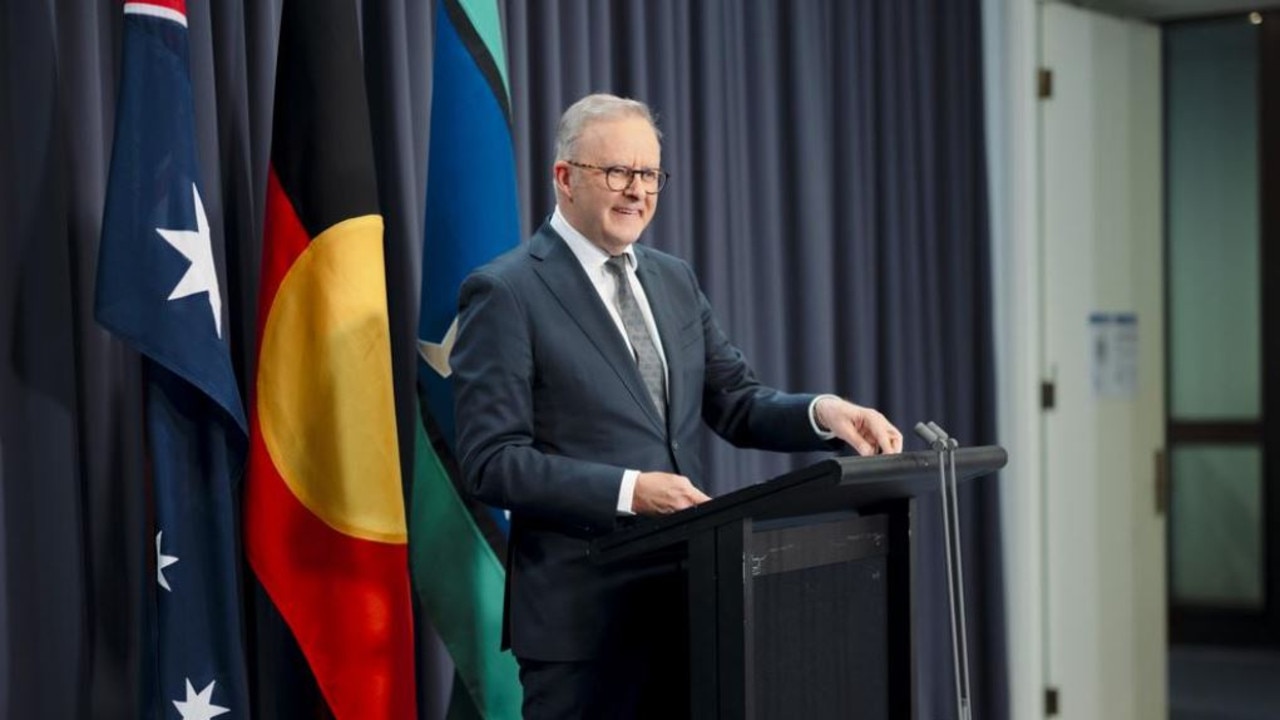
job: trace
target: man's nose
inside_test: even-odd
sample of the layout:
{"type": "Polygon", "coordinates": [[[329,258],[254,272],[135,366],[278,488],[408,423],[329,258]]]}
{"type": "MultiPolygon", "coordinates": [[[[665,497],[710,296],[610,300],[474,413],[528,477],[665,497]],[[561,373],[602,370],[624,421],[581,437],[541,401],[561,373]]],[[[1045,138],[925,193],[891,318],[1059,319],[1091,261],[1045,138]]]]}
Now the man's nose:
{"type": "Polygon", "coordinates": [[[638,174],[633,172],[629,176],[627,184],[623,189],[623,193],[630,197],[641,197],[643,193],[641,186],[641,182],[638,174]]]}

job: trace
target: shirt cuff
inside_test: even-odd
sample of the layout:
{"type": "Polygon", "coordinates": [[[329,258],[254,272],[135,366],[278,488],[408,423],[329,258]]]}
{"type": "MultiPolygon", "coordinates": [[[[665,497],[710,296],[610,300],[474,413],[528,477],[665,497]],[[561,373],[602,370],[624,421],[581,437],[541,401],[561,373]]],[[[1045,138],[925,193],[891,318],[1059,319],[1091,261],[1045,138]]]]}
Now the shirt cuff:
{"type": "Polygon", "coordinates": [[[623,475],[620,486],[617,507],[617,516],[632,516],[635,514],[632,508],[635,485],[639,474],[638,470],[626,470],[623,475]]]}
{"type": "Polygon", "coordinates": [[[830,394],[822,394],[814,398],[809,405],[808,416],[812,427],[816,435],[823,440],[830,440],[836,437],[835,433],[821,428],[818,423],[815,412],[816,406],[819,400],[826,398],[831,398],[837,400],[841,399],[838,396],[830,394]]]}

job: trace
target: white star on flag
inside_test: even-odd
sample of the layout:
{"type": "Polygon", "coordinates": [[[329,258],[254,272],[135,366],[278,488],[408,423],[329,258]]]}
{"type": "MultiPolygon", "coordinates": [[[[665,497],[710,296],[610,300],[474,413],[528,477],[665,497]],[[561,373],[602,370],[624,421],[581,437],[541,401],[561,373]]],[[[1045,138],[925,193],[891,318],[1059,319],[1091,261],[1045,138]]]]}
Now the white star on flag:
{"type": "Polygon", "coordinates": [[[161,547],[163,531],[157,533],[155,542],[156,546],[156,557],[157,577],[159,585],[168,591],[172,591],[170,586],[162,571],[167,567],[178,562],[178,557],[163,554],[161,547]]]}
{"type": "Polygon", "coordinates": [[[216,681],[211,681],[200,693],[196,694],[189,678],[186,681],[186,701],[172,701],[184,720],[207,720],[231,711],[227,708],[212,704],[212,695],[216,681]]]}
{"type": "Polygon", "coordinates": [[[202,292],[207,292],[218,337],[221,338],[221,298],[212,251],[208,220],[198,189],[193,182],[192,187],[197,224],[196,230],[156,229],[157,233],[192,263],[167,298],[171,301],[202,292]]]}
{"type": "Polygon", "coordinates": [[[449,356],[456,342],[458,320],[456,315],[440,344],[419,339],[419,352],[424,361],[443,378],[449,378],[452,373],[449,356]]]}

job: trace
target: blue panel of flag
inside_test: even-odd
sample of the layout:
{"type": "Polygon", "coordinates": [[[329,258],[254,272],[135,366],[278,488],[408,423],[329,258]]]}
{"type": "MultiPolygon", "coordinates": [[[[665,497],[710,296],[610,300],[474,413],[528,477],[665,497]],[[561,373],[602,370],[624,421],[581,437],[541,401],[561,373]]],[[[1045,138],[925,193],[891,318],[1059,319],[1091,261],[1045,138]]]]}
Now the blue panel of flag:
{"type": "MultiPolygon", "coordinates": [[[[505,94],[505,88],[494,88],[481,71],[442,3],[438,4],[433,69],[433,92],[424,233],[419,340],[441,344],[456,316],[458,293],[463,280],[474,269],[520,243],[514,151],[509,120],[494,91],[505,94]]],[[[454,432],[452,387],[440,373],[419,363],[420,378],[425,387],[430,412],[446,443],[453,444],[454,432]]]]}

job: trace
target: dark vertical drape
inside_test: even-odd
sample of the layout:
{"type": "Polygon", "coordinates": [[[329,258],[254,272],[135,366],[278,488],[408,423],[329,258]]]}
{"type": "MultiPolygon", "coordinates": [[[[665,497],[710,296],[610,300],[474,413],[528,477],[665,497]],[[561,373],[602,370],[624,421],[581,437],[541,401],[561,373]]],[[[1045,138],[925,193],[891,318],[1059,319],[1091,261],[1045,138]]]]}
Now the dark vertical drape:
{"type": "Polygon", "coordinates": [[[92,704],[120,717],[134,708],[142,663],[141,606],[135,599],[144,571],[140,387],[137,360],[93,323],[91,291],[105,183],[114,101],[113,64],[117,61],[118,13],[96,5],[60,13],[54,3],[16,2],[0,7],[0,123],[4,124],[0,256],[0,439],[3,449],[6,707],[0,710],[9,716],[78,717],[92,704]],[[99,692],[112,684],[118,692],[99,692]]]}
{"type": "MultiPolygon", "coordinates": [[[[550,180],[555,124],[561,109],[585,93],[603,91],[644,99],[656,111],[663,134],[663,165],[673,173],[645,242],[691,260],[724,327],[766,382],[788,389],[837,392],[883,410],[905,430],[921,419],[934,419],[967,444],[992,443],[995,429],[979,3],[975,0],[896,0],[892,2],[825,0],[651,0],[643,3],[582,0],[510,0],[507,5],[522,208],[528,228],[540,223],[555,202],[550,180]]],[[[989,480],[970,489],[964,498],[974,699],[979,717],[1007,717],[996,488],[989,480]]],[[[923,501],[922,564],[916,578],[925,601],[917,624],[920,717],[951,718],[954,704],[939,505],[923,501]]],[[[720,491],[778,474],[814,459],[740,451],[716,440],[705,458],[712,487],[720,491]]]]}
{"type": "MultiPolygon", "coordinates": [[[[934,418],[967,443],[991,442],[994,430],[978,0],[558,0],[510,0],[505,6],[522,212],[531,227],[551,208],[550,165],[555,122],[568,102],[598,89],[645,99],[658,112],[664,133],[664,164],[674,173],[646,242],[692,261],[724,326],[768,382],[790,389],[835,391],[884,410],[901,426],[934,418]]],[[[119,3],[63,0],[11,0],[0,6],[0,359],[0,717],[135,718],[148,669],[141,594],[155,578],[147,559],[147,499],[137,358],[97,326],[92,317],[93,283],[114,120],[121,24],[119,3]]],[[[246,404],[251,401],[256,305],[280,1],[188,0],[199,157],[230,323],[231,347],[246,404]]],[[[411,478],[414,349],[430,99],[431,3],[386,0],[363,3],[363,39],[386,241],[387,278],[404,477],[411,478]]],[[[995,487],[974,487],[965,499],[975,691],[980,718],[1006,717],[995,487]]],[[[259,717],[314,717],[314,692],[283,627],[247,581],[254,707],[259,717]]],[[[932,600],[920,622],[921,717],[951,718],[945,604],[932,600]]],[[[716,489],[767,478],[811,459],[738,451],[716,442],[706,458],[716,489]]],[[[438,718],[446,705],[451,670],[429,628],[420,630],[421,713],[438,718]]],[[[945,598],[939,533],[924,524],[925,564],[918,579],[927,598],[945,598]]]]}

